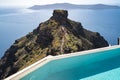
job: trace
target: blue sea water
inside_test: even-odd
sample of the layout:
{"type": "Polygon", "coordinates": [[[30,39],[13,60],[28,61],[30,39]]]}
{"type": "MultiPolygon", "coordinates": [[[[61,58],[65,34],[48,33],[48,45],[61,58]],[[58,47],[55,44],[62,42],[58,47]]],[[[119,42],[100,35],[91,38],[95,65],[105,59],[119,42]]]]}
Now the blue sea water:
{"type": "MultiPolygon", "coordinates": [[[[36,11],[27,9],[19,8],[14,8],[16,9],[10,8],[12,9],[6,8],[0,8],[0,57],[2,57],[3,56],[5,51],[13,44],[15,40],[27,34],[28,33],[33,31],[39,24],[40,23],[45,21],[49,19],[52,15],[53,10],[42,10],[36,11]]],[[[110,44],[114,45],[117,44],[117,38],[120,37],[120,18],[120,9],[114,9],[96,10],[89,10],[76,9],[72,10],[68,10],[69,12],[69,18],[76,21],[81,22],[84,27],[85,28],[92,31],[97,32],[99,32],[109,43],[110,44]]]]}

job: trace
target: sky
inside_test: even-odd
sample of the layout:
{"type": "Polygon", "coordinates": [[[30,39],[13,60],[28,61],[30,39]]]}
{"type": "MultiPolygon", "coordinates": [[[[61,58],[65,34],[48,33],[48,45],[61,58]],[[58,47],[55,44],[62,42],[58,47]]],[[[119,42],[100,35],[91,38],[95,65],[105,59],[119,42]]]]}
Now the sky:
{"type": "Polygon", "coordinates": [[[0,6],[27,6],[40,5],[50,4],[57,3],[67,3],[80,4],[101,4],[99,3],[105,4],[118,5],[120,5],[120,0],[0,0],[0,6]]]}

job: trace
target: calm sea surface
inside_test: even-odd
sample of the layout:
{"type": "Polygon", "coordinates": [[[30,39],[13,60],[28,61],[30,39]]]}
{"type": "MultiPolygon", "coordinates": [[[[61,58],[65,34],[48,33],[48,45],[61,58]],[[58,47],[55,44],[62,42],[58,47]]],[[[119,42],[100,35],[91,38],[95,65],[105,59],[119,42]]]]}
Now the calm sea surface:
{"type": "MultiPolygon", "coordinates": [[[[32,32],[32,30],[36,28],[39,24],[40,23],[45,21],[49,19],[52,15],[53,10],[41,10],[37,11],[25,9],[20,9],[22,8],[16,9],[7,9],[0,8],[0,59],[3,56],[5,51],[13,44],[15,40],[21,37],[26,35],[27,33],[32,32]]],[[[98,10],[87,10],[77,9],[75,10],[68,10],[69,12],[69,18],[76,21],[81,22],[84,27],[85,28],[92,31],[97,32],[99,32],[109,43],[109,44],[113,45],[117,44],[117,38],[120,37],[120,9],[116,9],[98,10]]]]}

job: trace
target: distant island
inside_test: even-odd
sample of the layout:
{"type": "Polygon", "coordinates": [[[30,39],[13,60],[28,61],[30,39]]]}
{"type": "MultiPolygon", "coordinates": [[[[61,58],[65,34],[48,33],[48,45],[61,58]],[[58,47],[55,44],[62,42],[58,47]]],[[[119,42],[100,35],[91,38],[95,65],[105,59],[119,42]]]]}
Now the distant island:
{"type": "Polygon", "coordinates": [[[29,8],[30,9],[38,10],[41,9],[120,9],[120,6],[110,5],[101,4],[89,5],[79,5],[67,3],[58,3],[54,4],[42,5],[35,5],[29,8]]]}

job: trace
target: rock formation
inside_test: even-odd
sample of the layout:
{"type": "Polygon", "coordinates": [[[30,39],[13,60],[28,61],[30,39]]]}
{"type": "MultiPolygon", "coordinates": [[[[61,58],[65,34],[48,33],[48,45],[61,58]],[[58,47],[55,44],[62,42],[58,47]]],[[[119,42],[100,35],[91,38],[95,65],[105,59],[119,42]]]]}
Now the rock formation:
{"type": "Polygon", "coordinates": [[[65,10],[54,10],[53,15],[50,19],[45,22],[39,24],[39,26],[30,33],[23,37],[15,41],[15,42],[5,53],[5,54],[0,61],[0,79],[6,78],[7,77],[28,66],[37,61],[49,55],[54,55],[52,56],[63,54],[67,54],[73,52],[81,51],[86,50],[103,47],[109,46],[106,40],[98,33],[96,32],[92,32],[88,30],[84,29],[81,23],[73,21],[67,18],[68,16],[68,12],[65,10]]]}

